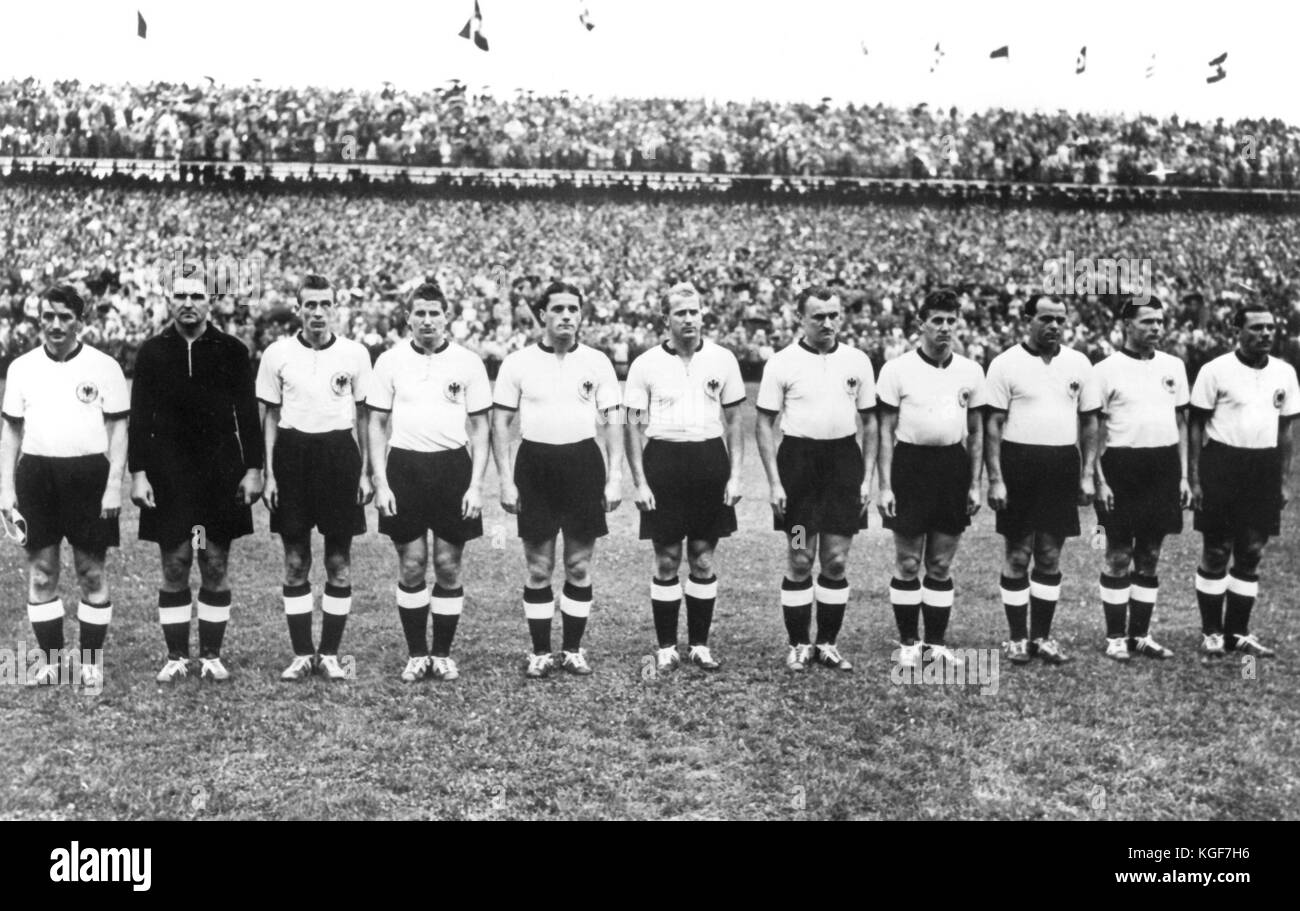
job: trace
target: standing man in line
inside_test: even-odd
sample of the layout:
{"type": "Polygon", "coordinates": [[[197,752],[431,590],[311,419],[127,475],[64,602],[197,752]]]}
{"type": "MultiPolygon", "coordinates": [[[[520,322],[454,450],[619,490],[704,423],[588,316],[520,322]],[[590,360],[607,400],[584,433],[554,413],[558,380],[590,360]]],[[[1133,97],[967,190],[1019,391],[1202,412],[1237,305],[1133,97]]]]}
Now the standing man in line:
{"type": "Polygon", "coordinates": [[[1182,532],[1182,511],[1190,505],[1191,491],[1188,483],[1187,410],[1189,395],[1185,366],[1180,359],[1155,349],[1164,332],[1165,321],[1163,303],[1153,298],[1142,302],[1126,300],[1121,312],[1124,335],[1123,347],[1096,365],[1093,373],[1100,410],[1096,472],[1096,510],[1099,524],[1106,530],[1106,568],[1101,572],[1100,591],[1106,628],[1106,656],[1119,662],[1129,661],[1132,653],[1158,659],[1172,658],[1172,651],[1155,641],[1149,630],[1158,591],[1157,568],[1164,536],[1182,532]]]}
{"type": "Polygon", "coordinates": [[[347,677],[337,655],[351,606],[350,559],[352,538],[366,531],[363,507],[372,494],[368,473],[367,427],[361,412],[371,372],[369,353],[359,343],[333,334],[335,291],[326,277],[308,273],[298,289],[296,311],[302,324],[298,334],[277,340],[263,353],[255,387],[261,406],[268,467],[263,496],[271,512],[271,532],[281,534],[285,557],[284,606],[294,657],[280,678],[300,681],[318,671],[331,681],[347,677]],[[312,636],[311,535],[314,526],[323,536],[327,580],[322,597],[322,622],[319,655],[312,636]]]}
{"type": "Polygon", "coordinates": [[[187,261],[168,277],[171,325],[141,345],[137,357],[131,394],[128,460],[132,478],[132,499],[140,508],[139,539],[159,544],[163,578],[157,605],[169,657],[156,678],[163,683],[187,677],[191,612],[190,572],[197,548],[201,587],[197,598],[201,678],[222,682],[230,676],[219,655],[233,600],[227,574],[231,540],[253,533],[251,505],[261,496],[264,447],[248,349],[237,339],[209,323],[210,295],[202,265],[187,261]]]}
{"type": "Polygon", "coordinates": [[[1050,634],[1061,585],[1059,557],[1065,539],[1079,535],[1078,508],[1093,499],[1098,405],[1088,357],[1060,343],[1067,321],[1066,303],[1046,295],[1036,295],[1027,301],[1022,314],[1028,324],[1026,341],[1003,352],[991,362],[985,386],[985,456],[989,485],[989,504],[997,513],[996,529],[1006,539],[1001,588],[1010,634],[1005,647],[1008,661],[1023,665],[1036,655],[1048,664],[1059,665],[1070,660],[1050,634]]]}
{"type": "Polygon", "coordinates": [[[640,538],[652,540],[657,567],[651,588],[651,604],[658,645],[656,664],[661,672],[681,663],[677,647],[678,621],[683,591],[679,578],[684,538],[690,571],[685,588],[690,663],[705,670],[717,670],[720,665],[709,650],[708,637],[718,589],[712,559],[719,538],[731,535],[737,527],[734,505],[739,501],[743,446],[740,406],[746,397],[738,362],[733,353],[703,338],[701,296],[691,283],[673,285],[662,303],[670,340],[641,354],[631,365],[623,398],[627,413],[627,455],[640,512],[640,538]]]}
{"type": "Polygon", "coordinates": [[[960,310],[956,292],[946,288],[928,293],[920,308],[921,346],[883,365],[876,393],[880,411],[879,506],[885,527],[893,531],[896,555],[895,573],[890,583],[890,599],[900,638],[899,665],[919,669],[926,648],[933,659],[958,667],[962,662],[944,643],[954,595],[951,565],[962,534],[979,508],[983,438],[982,415],[984,373],[977,363],[952,351],[960,310]],[[924,616],[925,638],[920,642],[919,621],[924,616]],[[924,565],[924,582],[918,577],[924,565]]]}
{"type": "Polygon", "coordinates": [[[80,628],[80,683],[93,690],[103,687],[102,667],[95,659],[102,650],[113,609],[104,575],[107,548],[119,545],[120,490],[126,457],[126,431],[129,395],[122,370],[114,359],[79,342],[86,303],[72,286],[58,285],[43,293],[39,307],[43,345],[11,362],[6,379],[0,433],[0,512],[6,522],[14,522],[15,506],[25,518],[29,578],[27,611],[39,647],[47,661],[31,682],[40,685],[60,683],[61,652],[64,647],[64,608],[58,594],[63,537],[70,542],[81,595],[77,614],[80,628]]]}
{"type": "Polygon", "coordinates": [[[1275,651],[1249,632],[1249,619],[1258,591],[1258,568],[1267,539],[1280,533],[1281,511],[1291,498],[1292,425],[1300,407],[1296,372],[1288,363],[1269,355],[1276,330],[1275,316],[1261,303],[1243,305],[1233,317],[1238,336],[1236,349],[1207,363],[1198,374],[1191,395],[1190,467],[1195,529],[1203,534],[1203,550],[1195,581],[1204,637],[1202,647],[1203,660],[1221,659],[1229,650],[1261,658],[1274,657],[1275,651]]]}
{"type": "Polygon", "coordinates": [[[757,442],[769,488],[775,529],[786,532],[788,566],[781,587],[781,604],[790,646],[785,665],[792,672],[803,672],[812,661],[840,671],[852,671],[852,665],[835,647],[850,595],[845,571],[853,536],[864,526],[870,498],[870,474],[875,465],[878,437],[874,373],[866,353],[838,342],[843,313],[840,298],[827,287],[813,286],[800,291],[796,301],[803,328],[802,338],[775,354],[765,365],[758,396],[757,442]],[[816,599],[817,638],[815,650],[811,639],[812,603],[816,599]],[[821,571],[814,589],[811,571],[819,558],[821,571]],[[778,414],[783,438],[778,449],[775,438],[778,414]]]}
{"type": "Polygon", "coordinates": [[[556,557],[556,535],[563,531],[565,585],[559,602],[563,621],[562,669],[579,676],[592,673],[581,643],[593,601],[589,567],[596,539],[608,533],[605,515],[619,506],[622,482],[623,434],[618,421],[621,396],[612,364],[606,356],[576,340],[583,314],[583,296],[575,285],[553,281],[536,301],[533,312],[541,325],[542,340],[505,357],[495,384],[492,441],[501,488],[501,503],[506,512],[518,515],[518,532],[523,541],[528,577],[524,590],[524,610],[533,644],[525,676],[533,678],[547,677],[555,665],[550,651],[554,600],[551,583],[556,557]],[[516,410],[519,415],[521,442],[511,471],[510,429],[516,410]],[[603,435],[608,466],[595,440],[598,430],[603,435]]]}
{"type": "Polygon", "coordinates": [[[471,352],[450,340],[450,305],[438,285],[427,282],[414,289],[408,302],[410,336],[379,356],[367,398],[370,415],[369,446],[380,532],[390,537],[397,551],[399,579],[395,597],[409,657],[400,679],[410,684],[426,677],[450,682],[460,676],[450,652],[464,603],[461,569],[465,543],[482,536],[482,482],[488,464],[491,392],[484,363],[471,352]],[[427,578],[430,531],[435,578],[431,596],[427,578]],[[432,612],[432,649],[427,637],[432,612]]]}

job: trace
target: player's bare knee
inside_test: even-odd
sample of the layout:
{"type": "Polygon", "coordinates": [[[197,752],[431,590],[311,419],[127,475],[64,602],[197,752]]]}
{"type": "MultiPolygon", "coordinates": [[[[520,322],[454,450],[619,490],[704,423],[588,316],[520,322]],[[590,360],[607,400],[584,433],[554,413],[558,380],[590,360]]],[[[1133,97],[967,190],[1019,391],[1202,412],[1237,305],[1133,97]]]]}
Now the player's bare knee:
{"type": "Polygon", "coordinates": [[[228,577],[228,562],[225,554],[203,552],[199,559],[199,567],[201,586],[209,591],[220,592],[229,590],[228,577]]]}
{"type": "Polygon", "coordinates": [[[680,571],[681,557],[680,552],[666,551],[656,551],[655,558],[656,573],[658,578],[667,579],[677,576],[680,571]]]}
{"type": "Polygon", "coordinates": [[[713,550],[693,552],[689,555],[689,565],[690,573],[698,578],[708,578],[713,576],[714,570],[713,550]]]}
{"type": "Polygon", "coordinates": [[[328,554],[325,562],[327,582],[332,586],[350,586],[350,560],[346,557],[341,557],[328,554]]]}
{"type": "Polygon", "coordinates": [[[57,596],[59,583],[59,571],[57,563],[52,567],[47,563],[33,563],[30,568],[29,575],[29,597],[34,602],[43,602],[51,600],[57,596]]]}
{"type": "Polygon", "coordinates": [[[1034,569],[1044,573],[1053,574],[1059,571],[1060,549],[1054,546],[1035,547],[1033,558],[1034,569]]]}
{"type": "Polygon", "coordinates": [[[1121,546],[1108,548],[1105,557],[1108,575],[1115,577],[1123,576],[1129,573],[1133,560],[1133,552],[1129,547],[1121,546]]]}
{"type": "Polygon", "coordinates": [[[1251,542],[1238,545],[1234,547],[1232,560],[1233,568],[1248,573],[1255,573],[1260,565],[1263,554],[1263,542],[1251,542]]]}
{"type": "Polygon", "coordinates": [[[566,582],[575,586],[584,587],[590,585],[590,559],[565,560],[565,574],[566,582]]]}
{"type": "Polygon", "coordinates": [[[798,548],[788,550],[788,564],[787,569],[789,577],[794,581],[802,581],[810,576],[814,565],[814,555],[811,550],[804,548],[798,548]]]}
{"type": "Polygon", "coordinates": [[[1013,578],[1021,578],[1027,575],[1031,559],[1031,551],[1027,549],[1009,549],[1005,555],[1003,574],[1013,578]]]}
{"type": "Polygon", "coordinates": [[[440,555],[434,559],[434,573],[437,584],[445,589],[454,589],[461,586],[461,562],[459,558],[448,555],[440,555]]]}
{"type": "Polygon", "coordinates": [[[1226,571],[1232,552],[1231,542],[1216,542],[1206,541],[1203,546],[1201,560],[1201,568],[1211,573],[1216,574],[1226,571]]]}
{"type": "Polygon", "coordinates": [[[946,581],[951,575],[952,554],[943,555],[927,555],[925,562],[926,577],[936,581],[946,581]]]}
{"type": "Polygon", "coordinates": [[[919,574],[922,562],[919,555],[911,553],[897,555],[895,565],[895,573],[900,580],[909,581],[916,578],[919,574]]]}
{"type": "Polygon", "coordinates": [[[425,583],[427,572],[427,558],[422,554],[414,554],[408,553],[402,555],[399,560],[399,573],[402,583],[408,587],[421,585],[425,583]]]}
{"type": "Polygon", "coordinates": [[[309,579],[312,563],[312,559],[309,551],[305,554],[299,551],[292,551],[286,550],[285,559],[285,584],[295,586],[306,583],[309,579]]]}
{"type": "Polygon", "coordinates": [[[83,595],[89,598],[103,593],[105,589],[104,567],[102,562],[85,563],[77,567],[77,575],[79,587],[83,595]]]}

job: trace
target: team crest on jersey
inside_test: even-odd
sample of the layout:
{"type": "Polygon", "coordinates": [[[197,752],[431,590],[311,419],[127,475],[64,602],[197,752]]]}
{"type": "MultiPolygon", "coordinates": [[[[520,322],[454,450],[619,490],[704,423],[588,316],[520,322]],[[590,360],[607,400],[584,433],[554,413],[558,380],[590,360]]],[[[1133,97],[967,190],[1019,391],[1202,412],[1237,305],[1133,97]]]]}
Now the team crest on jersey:
{"type": "Polygon", "coordinates": [[[457,380],[451,380],[444,388],[444,394],[448,401],[457,404],[463,403],[465,395],[465,385],[457,380]]]}
{"type": "Polygon", "coordinates": [[[351,386],[351,376],[346,372],[340,371],[332,376],[330,380],[330,388],[334,395],[339,396],[343,396],[347,394],[351,386]]]}
{"type": "Polygon", "coordinates": [[[579,382],[578,389],[579,395],[583,402],[592,400],[596,389],[596,384],[591,378],[585,378],[579,382]]]}
{"type": "Polygon", "coordinates": [[[707,396],[711,399],[717,400],[719,398],[723,385],[721,378],[711,376],[706,379],[704,383],[704,388],[707,396]]]}
{"type": "Polygon", "coordinates": [[[1071,380],[1068,387],[1070,396],[1073,398],[1078,398],[1081,388],[1081,384],[1079,380],[1071,380]]]}
{"type": "Polygon", "coordinates": [[[860,377],[854,375],[850,375],[844,379],[844,388],[846,393],[851,397],[857,396],[861,383],[860,377]]]}
{"type": "Polygon", "coordinates": [[[958,397],[957,395],[959,405],[964,408],[969,406],[974,390],[969,387],[964,387],[958,391],[958,397]]]}
{"type": "Polygon", "coordinates": [[[1282,408],[1286,401],[1287,394],[1285,388],[1277,388],[1273,395],[1273,404],[1275,408],[1279,410],[1282,408]]]}
{"type": "Polygon", "coordinates": [[[88,380],[78,383],[76,390],[76,395],[79,401],[86,403],[92,403],[99,397],[99,391],[97,385],[93,382],[88,380]]]}
{"type": "Polygon", "coordinates": [[[1176,383],[1174,377],[1169,375],[1162,377],[1162,385],[1166,392],[1173,394],[1176,392],[1176,383]]]}

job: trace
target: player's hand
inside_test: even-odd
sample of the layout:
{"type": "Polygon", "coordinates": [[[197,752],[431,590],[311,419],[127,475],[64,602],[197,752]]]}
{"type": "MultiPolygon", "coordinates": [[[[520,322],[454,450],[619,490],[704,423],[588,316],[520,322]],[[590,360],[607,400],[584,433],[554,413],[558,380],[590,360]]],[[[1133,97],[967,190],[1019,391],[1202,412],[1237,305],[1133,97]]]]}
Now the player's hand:
{"type": "Polygon", "coordinates": [[[1190,506],[1193,511],[1200,511],[1203,506],[1203,491],[1198,479],[1198,481],[1191,482],[1190,487],[1190,506]]]}
{"type": "Polygon", "coordinates": [[[262,493],[262,498],[270,511],[275,512],[278,508],[278,485],[273,475],[266,475],[262,493]]]}
{"type": "Polygon", "coordinates": [[[634,497],[634,503],[639,512],[652,511],[656,509],[656,502],[652,491],[647,482],[637,485],[634,497]]]}
{"type": "Polygon", "coordinates": [[[872,501],[870,482],[864,481],[859,492],[859,515],[860,517],[866,514],[872,501]]]}
{"type": "Polygon", "coordinates": [[[891,488],[881,488],[879,492],[879,500],[877,508],[881,516],[887,518],[894,518],[896,515],[896,500],[891,488]]]}
{"type": "Polygon", "coordinates": [[[1179,494],[1180,508],[1184,510],[1190,508],[1193,499],[1193,495],[1191,487],[1186,479],[1181,479],[1179,486],[1179,494]]]}
{"type": "Polygon", "coordinates": [[[358,490],[358,505],[364,506],[371,502],[375,494],[375,489],[371,479],[363,474],[359,481],[358,490]]]}
{"type": "Polygon", "coordinates": [[[480,487],[471,483],[462,499],[462,519],[471,520],[479,518],[482,513],[482,497],[480,487]]]}
{"type": "Polygon", "coordinates": [[[733,477],[728,480],[725,488],[723,501],[725,506],[734,507],[742,498],[740,479],[733,477]]]}
{"type": "Polygon", "coordinates": [[[134,504],[143,509],[150,509],[157,508],[153,489],[148,480],[146,475],[142,474],[132,479],[131,494],[131,499],[134,504]]]}
{"type": "Polygon", "coordinates": [[[989,485],[987,501],[991,509],[995,511],[999,511],[1005,508],[1007,504],[1007,489],[1004,481],[999,480],[997,481],[991,481],[989,485]]]}
{"type": "Polygon", "coordinates": [[[604,508],[606,512],[611,512],[617,509],[621,502],[622,496],[622,479],[618,477],[609,480],[605,486],[603,499],[604,503],[604,508]]]}
{"type": "Polygon", "coordinates": [[[16,494],[14,490],[4,490],[0,492],[0,514],[6,522],[11,522],[12,518],[12,513],[16,505],[16,494]]]}
{"type": "Polygon", "coordinates": [[[505,512],[514,515],[519,513],[519,496],[517,486],[511,481],[506,479],[502,479],[500,485],[500,493],[499,497],[501,505],[505,512]]]}
{"type": "Polygon", "coordinates": [[[980,487],[978,483],[971,486],[968,490],[966,506],[967,515],[972,517],[977,514],[981,507],[980,487]]]}
{"type": "Polygon", "coordinates": [[[1097,485],[1095,494],[1096,502],[1102,506],[1107,511],[1113,511],[1114,507],[1114,497],[1112,489],[1104,481],[1097,485]]]}
{"type": "Polygon", "coordinates": [[[105,491],[101,501],[101,509],[100,518],[109,520],[118,518],[120,514],[121,500],[120,485],[110,483],[105,491]]]}
{"type": "Polygon", "coordinates": [[[248,469],[241,480],[237,491],[236,498],[243,505],[250,506],[261,497],[263,486],[262,471],[258,469],[248,469]]]}
{"type": "Polygon", "coordinates": [[[1096,497],[1096,488],[1094,480],[1088,477],[1081,477],[1079,487],[1079,505],[1084,506],[1091,505],[1096,497]]]}
{"type": "Polygon", "coordinates": [[[784,522],[785,514],[787,503],[787,497],[783,487],[779,482],[774,484],[770,485],[769,498],[769,503],[771,507],[775,518],[777,522],[784,522]]]}
{"type": "Polygon", "coordinates": [[[373,499],[380,517],[391,517],[397,513],[397,506],[395,496],[386,482],[380,481],[374,487],[373,499]]]}

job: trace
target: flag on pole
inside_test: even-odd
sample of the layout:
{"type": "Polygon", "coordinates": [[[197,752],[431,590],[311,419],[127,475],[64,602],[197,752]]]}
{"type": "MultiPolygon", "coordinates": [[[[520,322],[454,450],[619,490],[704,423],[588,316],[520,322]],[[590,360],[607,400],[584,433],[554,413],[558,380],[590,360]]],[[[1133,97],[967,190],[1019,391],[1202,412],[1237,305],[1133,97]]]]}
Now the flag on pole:
{"type": "Polygon", "coordinates": [[[478,1],[475,0],[473,16],[467,22],[459,33],[460,37],[472,40],[477,47],[485,52],[489,50],[489,43],[482,31],[482,17],[478,1]]]}
{"type": "Polygon", "coordinates": [[[934,73],[940,63],[941,59],[945,53],[941,49],[940,42],[936,42],[934,49],[934,60],[930,69],[930,73],[934,73]]]}
{"type": "Polygon", "coordinates": [[[1087,49],[1086,45],[1081,47],[1076,59],[1076,64],[1075,71],[1076,75],[1085,73],[1087,61],[1087,49]]]}
{"type": "Polygon", "coordinates": [[[1003,45],[990,52],[989,57],[991,59],[1009,59],[1009,45],[1003,45]]]}
{"type": "Polygon", "coordinates": [[[595,27],[588,7],[584,5],[580,14],[579,19],[580,21],[587,31],[592,31],[595,27]]]}
{"type": "Polygon", "coordinates": [[[1222,81],[1227,75],[1223,65],[1228,55],[1226,51],[1208,62],[1209,66],[1215,68],[1215,73],[1206,77],[1207,84],[1213,84],[1222,81]]]}
{"type": "Polygon", "coordinates": [[[1156,68],[1156,54],[1152,53],[1148,64],[1145,71],[1145,78],[1150,79],[1154,76],[1156,68]]]}
{"type": "Polygon", "coordinates": [[[141,13],[137,10],[137,33],[139,38],[144,39],[147,37],[147,24],[141,13]]]}

